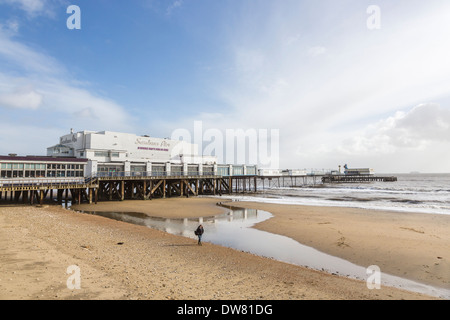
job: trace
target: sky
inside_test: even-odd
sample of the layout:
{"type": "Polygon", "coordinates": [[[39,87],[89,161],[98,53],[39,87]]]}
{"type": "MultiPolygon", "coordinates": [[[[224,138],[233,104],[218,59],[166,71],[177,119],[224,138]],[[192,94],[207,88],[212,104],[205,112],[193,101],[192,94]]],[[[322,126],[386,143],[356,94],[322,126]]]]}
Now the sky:
{"type": "Polygon", "coordinates": [[[190,132],[192,142],[200,142],[204,153],[218,155],[224,163],[233,161],[225,155],[230,151],[227,131],[257,133],[260,140],[256,144],[249,137],[246,162],[250,162],[249,149],[257,153],[260,167],[336,169],[341,166],[372,168],[378,173],[450,172],[450,41],[450,2],[446,0],[417,1],[359,0],[130,0],[0,0],[0,154],[45,155],[47,147],[57,144],[61,136],[73,130],[116,131],[163,138],[176,136],[176,132],[190,132]],[[79,21],[80,29],[69,29],[68,22],[79,21]],[[78,6],[81,14],[66,10],[72,5],[78,6]],[[199,122],[201,126],[200,139],[194,139],[199,122]],[[266,161],[268,149],[271,157],[278,161],[266,161]]]}

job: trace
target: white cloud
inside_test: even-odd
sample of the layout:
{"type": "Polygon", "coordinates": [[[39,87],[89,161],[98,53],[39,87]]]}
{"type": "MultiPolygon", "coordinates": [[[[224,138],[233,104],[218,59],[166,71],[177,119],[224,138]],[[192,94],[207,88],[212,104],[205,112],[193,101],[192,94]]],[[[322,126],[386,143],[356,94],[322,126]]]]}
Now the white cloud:
{"type": "Polygon", "coordinates": [[[14,153],[20,155],[46,155],[46,147],[56,144],[55,138],[57,138],[67,133],[68,129],[64,130],[52,127],[44,127],[36,125],[26,125],[18,123],[7,123],[0,119],[0,155],[6,155],[10,153],[14,153]]]}
{"type": "Polygon", "coordinates": [[[200,113],[186,116],[176,121],[168,120],[164,123],[151,123],[155,127],[162,127],[166,130],[182,128],[192,131],[194,120],[203,121],[204,130],[217,129],[224,133],[226,129],[280,129],[280,163],[283,168],[334,168],[347,162],[356,166],[372,166],[378,171],[450,171],[450,154],[447,109],[433,104],[418,105],[426,101],[438,101],[450,95],[450,59],[450,44],[442,39],[450,38],[450,5],[443,1],[424,4],[417,2],[413,5],[380,5],[383,10],[383,22],[381,30],[373,32],[366,28],[366,7],[362,6],[360,12],[355,12],[355,5],[344,5],[325,0],[322,6],[311,5],[306,8],[303,1],[285,1],[257,5],[247,1],[226,26],[228,38],[223,41],[223,55],[228,57],[227,61],[220,61],[222,76],[211,82],[211,90],[223,106],[223,117],[213,117],[200,113]],[[414,105],[418,107],[405,112],[398,112],[414,105]],[[433,169],[428,168],[426,162],[433,163],[433,169]]]}
{"type": "Polygon", "coordinates": [[[374,126],[374,133],[370,134],[366,139],[367,142],[385,139],[385,145],[391,145],[393,150],[400,148],[416,148],[421,149],[434,142],[442,142],[450,144],[450,110],[442,107],[437,104],[423,104],[419,105],[408,112],[398,112],[392,117],[381,121],[374,126]]]}
{"type": "MultiPolygon", "coordinates": [[[[385,11],[382,30],[374,32],[366,29],[364,7],[356,19],[349,19],[354,8],[348,8],[348,13],[340,7],[339,12],[349,15],[331,15],[338,5],[331,1],[311,17],[302,16],[302,4],[291,1],[289,5],[271,4],[266,13],[258,10],[258,19],[253,15],[242,15],[242,23],[226,26],[230,29],[228,42],[224,47],[229,49],[229,69],[223,68],[227,79],[214,88],[228,105],[233,107],[221,123],[222,128],[267,128],[280,129],[282,167],[293,167],[334,166],[335,161],[328,151],[342,145],[341,155],[351,158],[378,151],[382,154],[391,156],[390,163],[400,163],[404,159],[398,156],[399,152],[415,153],[417,158],[425,159],[429,155],[420,153],[435,143],[443,143],[446,121],[428,119],[429,126],[413,124],[414,116],[422,110],[428,116],[433,114],[433,107],[419,108],[402,119],[399,113],[394,120],[395,126],[389,130],[387,119],[382,127],[372,128],[377,134],[369,135],[364,127],[366,123],[376,121],[387,114],[395,114],[398,110],[427,101],[436,101],[450,94],[450,59],[450,43],[442,40],[450,37],[450,5],[443,1],[429,6],[418,2],[406,12],[404,6],[389,6],[389,12],[385,11]],[[317,22],[317,15],[330,18],[324,31],[323,25],[317,22]],[[298,12],[296,19],[287,19],[292,12],[298,12]],[[342,141],[352,142],[348,147],[342,141]]],[[[246,9],[253,13],[256,7],[246,9]]]]}
{"type": "Polygon", "coordinates": [[[9,33],[12,35],[18,34],[20,26],[19,22],[15,19],[9,19],[4,23],[0,23],[0,29],[1,29],[5,30],[3,31],[9,33]]]}
{"type": "Polygon", "coordinates": [[[166,13],[167,15],[171,15],[173,11],[180,8],[184,3],[184,1],[182,0],[176,0],[167,8],[166,13]]]}
{"type": "MultiPolygon", "coordinates": [[[[352,162],[357,165],[374,167],[378,172],[408,172],[412,171],[435,172],[450,171],[450,130],[450,108],[446,108],[434,103],[420,104],[408,111],[397,112],[391,116],[369,125],[360,130],[337,133],[332,138],[328,137],[328,141],[321,145],[308,146],[308,156],[317,159],[332,159],[337,162],[352,162]]],[[[325,141],[324,137],[319,137],[318,141],[325,141]]],[[[307,156],[300,155],[307,160],[307,156]]]]}
{"type": "Polygon", "coordinates": [[[5,60],[11,65],[9,66],[19,68],[28,73],[49,75],[52,74],[64,73],[66,71],[64,67],[52,57],[44,53],[38,52],[23,44],[14,40],[13,36],[10,32],[3,30],[0,25],[0,59],[5,60]]]}
{"type": "Polygon", "coordinates": [[[1,0],[0,3],[3,3],[15,6],[17,6],[22,10],[26,12],[29,16],[35,16],[41,14],[45,12],[49,12],[49,4],[47,0],[1,0]]]}
{"type": "Polygon", "coordinates": [[[326,53],[326,48],[321,46],[313,46],[315,47],[310,47],[308,50],[308,55],[312,57],[316,57],[322,55],[326,53]]]}
{"type": "Polygon", "coordinates": [[[83,109],[75,112],[74,111],[74,116],[87,119],[99,119],[96,115],[94,109],[90,107],[87,107],[83,109]]]}
{"type": "Polygon", "coordinates": [[[122,106],[111,100],[100,96],[91,92],[85,88],[81,88],[73,86],[69,83],[58,80],[48,80],[42,86],[42,93],[46,100],[45,107],[49,110],[55,111],[67,115],[70,120],[79,127],[90,128],[94,127],[100,129],[100,128],[112,130],[112,128],[124,130],[131,130],[131,125],[132,119],[122,106]]]}
{"type": "Polygon", "coordinates": [[[284,46],[288,46],[286,47],[292,46],[299,42],[301,40],[301,36],[298,34],[296,35],[289,35],[285,37],[283,42],[284,46]]]}
{"type": "Polygon", "coordinates": [[[34,110],[38,108],[42,105],[43,100],[43,96],[37,92],[31,87],[23,87],[19,88],[16,88],[13,92],[5,93],[0,92],[0,108],[3,107],[25,109],[30,109],[34,110]]]}
{"type": "MultiPolygon", "coordinates": [[[[31,48],[13,39],[11,34],[0,28],[0,62],[4,62],[8,68],[3,68],[0,72],[0,113],[4,114],[0,122],[1,128],[12,124],[6,120],[14,114],[19,116],[15,125],[23,129],[22,133],[32,130],[43,132],[43,128],[37,130],[38,125],[33,123],[33,117],[40,119],[43,126],[50,126],[54,132],[60,132],[60,128],[80,128],[80,130],[107,130],[132,131],[132,119],[123,106],[95,92],[94,88],[88,83],[72,78],[66,68],[55,59],[47,54],[31,48]],[[28,121],[31,130],[25,129],[28,121]],[[20,113],[22,109],[27,109],[27,113],[20,113]]],[[[0,152],[5,152],[12,144],[24,144],[26,140],[19,136],[10,135],[10,140],[0,148],[0,152]]],[[[31,151],[34,147],[29,145],[31,151]]]]}

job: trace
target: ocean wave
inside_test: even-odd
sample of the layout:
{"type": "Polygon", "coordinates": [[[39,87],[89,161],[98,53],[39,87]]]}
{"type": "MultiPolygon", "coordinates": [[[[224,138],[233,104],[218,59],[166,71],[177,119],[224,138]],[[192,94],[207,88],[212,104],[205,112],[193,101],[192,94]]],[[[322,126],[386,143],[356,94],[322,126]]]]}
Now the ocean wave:
{"type": "Polygon", "coordinates": [[[324,187],[320,188],[304,187],[296,187],[266,188],[263,190],[278,191],[296,191],[320,193],[326,191],[331,193],[354,192],[362,193],[367,192],[389,193],[396,194],[416,194],[421,193],[425,194],[434,193],[445,193],[450,195],[450,190],[445,189],[425,188],[407,188],[409,187],[402,188],[372,187],[349,187],[343,186],[341,187],[324,187]]]}
{"type": "Polygon", "coordinates": [[[347,207],[352,208],[356,208],[376,210],[381,210],[405,212],[411,212],[435,214],[450,214],[450,204],[446,205],[448,203],[426,203],[422,201],[408,199],[407,201],[379,201],[363,199],[363,201],[358,201],[348,199],[338,198],[331,199],[323,198],[282,197],[273,197],[273,198],[254,196],[245,196],[230,195],[222,197],[238,201],[255,202],[278,204],[313,206],[347,207]]]}
{"type": "Polygon", "coordinates": [[[376,182],[370,183],[313,185],[273,187],[258,188],[259,191],[249,198],[246,194],[244,200],[275,203],[320,206],[333,206],[402,211],[431,213],[450,214],[450,175],[425,175],[399,175],[399,182],[392,183],[376,182]]]}

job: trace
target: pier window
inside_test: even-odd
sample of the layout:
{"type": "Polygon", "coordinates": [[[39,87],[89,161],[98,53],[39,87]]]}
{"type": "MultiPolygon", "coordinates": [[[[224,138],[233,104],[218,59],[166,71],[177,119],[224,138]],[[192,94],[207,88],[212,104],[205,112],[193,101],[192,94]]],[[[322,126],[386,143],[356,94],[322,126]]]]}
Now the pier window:
{"type": "Polygon", "coordinates": [[[13,171],[12,173],[12,177],[15,178],[20,178],[24,177],[24,164],[16,163],[15,162],[12,166],[13,171]]]}
{"type": "Polygon", "coordinates": [[[0,178],[46,178],[44,177],[53,178],[78,177],[84,177],[84,164],[48,163],[0,163],[0,178]]]}
{"type": "Polygon", "coordinates": [[[94,154],[95,157],[108,157],[109,155],[109,153],[107,152],[96,151],[94,154]]]}
{"type": "MultiPolygon", "coordinates": [[[[66,173],[66,177],[83,177],[84,175],[84,165],[72,164],[66,164],[68,165],[64,165],[64,167],[66,168],[65,175],[66,173]]],[[[64,177],[64,172],[61,172],[61,177],[64,177]]]]}
{"type": "Polygon", "coordinates": [[[23,176],[23,171],[15,170],[14,169],[12,177],[15,178],[22,178],[23,176]]]}
{"type": "Polygon", "coordinates": [[[130,167],[132,176],[144,176],[146,171],[146,166],[142,165],[134,165],[130,167]]]}
{"type": "Polygon", "coordinates": [[[229,176],[230,174],[229,175],[230,169],[229,171],[229,166],[225,167],[218,167],[218,175],[223,176],[229,176]]]}
{"type": "Polygon", "coordinates": [[[39,178],[44,178],[45,176],[45,170],[38,171],[38,169],[35,174],[36,176],[34,177],[39,178]]]}
{"type": "Polygon", "coordinates": [[[176,165],[172,165],[171,168],[171,172],[172,176],[179,176],[183,175],[183,166],[176,165]]]}
{"type": "Polygon", "coordinates": [[[28,177],[34,178],[35,176],[35,171],[26,170],[25,173],[25,177],[29,178],[28,177]]]}
{"type": "Polygon", "coordinates": [[[123,176],[124,172],[124,170],[123,166],[107,165],[99,165],[98,168],[98,175],[101,176],[123,176]]]}
{"type": "Polygon", "coordinates": [[[188,175],[193,176],[197,176],[199,173],[199,166],[197,165],[189,165],[188,168],[188,175]]]}
{"type": "Polygon", "coordinates": [[[44,164],[25,164],[25,172],[24,177],[29,178],[41,178],[46,176],[45,171],[46,165],[44,164]]]}
{"type": "Polygon", "coordinates": [[[204,166],[203,169],[203,175],[214,175],[214,167],[212,166],[204,166]]]}
{"type": "Polygon", "coordinates": [[[25,164],[25,176],[26,178],[30,177],[34,178],[35,176],[35,164],[25,164]]]}
{"type": "Polygon", "coordinates": [[[0,174],[1,178],[11,178],[12,176],[12,164],[8,163],[2,163],[1,166],[1,172],[0,174]]]}
{"type": "Polygon", "coordinates": [[[40,178],[44,178],[46,175],[46,165],[44,164],[35,164],[35,169],[36,169],[35,173],[35,177],[40,178]]]}
{"type": "Polygon", "coordinates": [[[233,166],[233,175],[236,176],[240,176],[244,175],[244,167],[242,166],[233,166]]]}
{"type": "Polygon", "coordinates": [[[153,164],[152,167],[152,175],[155,176],[165,176],[166,174],[166,172],[165,165],[159,165],[153,164]]]}
{"type": "Polygon", "coordinates": [[[8,171],[2,170],[1,177],[4,178],[11,178],[12,176],[12,171],[8,171]]]}
{"type": "Polygon", "coordinates": [[[256,167],[252,166],[248,166],[247,169],[247,175],[256,175],[256,167]]]}

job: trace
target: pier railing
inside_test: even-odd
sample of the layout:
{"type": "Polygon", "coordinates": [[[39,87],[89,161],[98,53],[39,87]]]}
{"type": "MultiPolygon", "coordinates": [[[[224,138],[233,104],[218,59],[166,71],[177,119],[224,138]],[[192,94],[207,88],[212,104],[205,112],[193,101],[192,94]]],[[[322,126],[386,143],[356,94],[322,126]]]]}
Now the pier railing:
{"type": "Polygon", "coordinates": [[[98,172],[94,175],[99,178],[120,177],[177,177],[182,177],[193,176],[197,177],[208,176],[220,176],[212,172],[205,172],[201,173],[197,172],[169,172],[171,173],[163,172],[98,172]]]}

